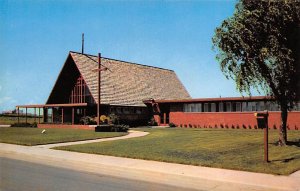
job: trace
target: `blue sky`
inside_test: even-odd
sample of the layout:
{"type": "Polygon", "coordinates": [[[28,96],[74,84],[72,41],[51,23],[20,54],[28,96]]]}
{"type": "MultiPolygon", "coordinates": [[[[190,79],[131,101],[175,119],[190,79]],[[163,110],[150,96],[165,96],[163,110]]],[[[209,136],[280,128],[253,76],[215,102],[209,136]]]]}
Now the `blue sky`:
{"type": "Polygon", "coordinates": [[[94,54],[101,52],[102,56],[122,60],[165,68],[174,70],[193,98],[241,96],[236,90],[234,82],[226,79],[220,70],[213,51],[211,39],[214,33],[214,29],[225,19],[233,14],[235,1],[121,1],[65,0],[33,1],[1,0],[0,5],[0,67],[0,111],[12,109],[18,104],[45,103],[69,51],[81,51],[81,34],[85,32],[85,53],[94,54]]]}

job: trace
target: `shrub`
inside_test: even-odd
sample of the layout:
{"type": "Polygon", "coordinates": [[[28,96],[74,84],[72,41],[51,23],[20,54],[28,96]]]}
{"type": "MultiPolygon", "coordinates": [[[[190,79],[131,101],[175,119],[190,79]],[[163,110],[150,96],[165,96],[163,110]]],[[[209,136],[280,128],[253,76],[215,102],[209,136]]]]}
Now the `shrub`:
{"type": "Polygon", "coordinates": [[[120,117],[117,115],[113,113],[109,115],[110,123],[115,124],[119,124],[120,117]]]}
{"type": "Polygon", "coordinates": [[[251,125],[248,125],[248,128],[251,129],[252,129],[251,125]]]}
{"type": "Polygon", "coordinates": [[[189,128],[192,128],[192,124],[189,124],[189,128]]]}
{"type": "Polygon", "coordinates": [[[227,129],[230,127],[226,124],[225,127],[227,129]]]}
{"type": "Polygon", "coordinates": [[[37,127],[37,123],[36,122],[32,124],[28,123],[14,123],[10,126],[13,127],[30,127],[28,128],[32,127],[36,128],[37,127]]]}
{"type": "Polygon", "coordinates": [[[243,124],[242,128],[243,126],[243,129],[245,129],[247,128],[246,125],[243,124]]]}
{"type": "Polygon", "coordinates": [[[222,124],[219,125],[221,126],[219,127],[224,128],[224,125],[222,124]]]}
{"type": "Polygon", "coordinates": [[[158,124],[153,117],[152,117],[148,123],[149,126],[157,126],[158,124]]]}
{"type": "Polygon", "coordinates": [[[274,123],[273,128],[273,129],[277,129],[276,125],[274,123]]]}
{"type": "Polygon", "coordinates": [[[95,127],[95,131],[98,132],[127,132],[129,130],[129,126],[127,125],[108,125],[104,124],[106,125],[102,125],[95,127]]]}
{"type": "Polygon", "coordinates": [[[219,128],[218,127],[215,123],[215,128],[219,128]]]}
{"type": "Polygon", "coordinates": [[[101,115],[100,117],[100,121],[103,123],[108,124],[108,123],[110,120],[110,118],[104,115],[101,115]]]}
{"type": "Polygon", "coordinates": [[[95,118],[88,116],[84,116],[86,117],[83,117],[80,119],[80,123],[86,125],[93,125],[98,123],[93,119],[95,118]]]}
{"type": "Polygon", "coordinates": [[[254,125],[254,129],[257,129],[258,128],[257,125],[254,125]]]}
{"type": "Polygon", "coordinates": [[[236,127],[236,129],[239,129],[240,128],[238,124],[236,127]]]}
{"type": "Polygon", "coordinates": [[[174,128],[172,127],[177,127],[176,124],[175,124],[171,122],[170,124],[169,122],[169,127],[174,128]]]}

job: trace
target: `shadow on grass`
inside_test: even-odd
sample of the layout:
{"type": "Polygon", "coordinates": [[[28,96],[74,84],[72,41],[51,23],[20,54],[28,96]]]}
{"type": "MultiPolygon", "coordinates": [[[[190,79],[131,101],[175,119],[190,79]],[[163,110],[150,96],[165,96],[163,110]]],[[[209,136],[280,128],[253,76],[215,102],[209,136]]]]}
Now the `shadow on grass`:
{"type": "Polygon", "coordinates": [[[271,160],[271,162],[280,162],[287,163],[291,161],[296,159],[300,159],[300,157],[293,157],[285,159],[271,160]]]}
{"type": "MultiPolygon", "coordinates": [[[[287,141],[286,146],[293,146],[300,147],[300,140],[296,141],[287,141]]],[[[279,142],[279,141],[274,142],[276,143],[268,143],[276,146],[281,146],[279,142]]]]}
{"type": "Polygon", "coordinates": [[[289,146],[295,146],[300,147],[300,140],[298,141],[288,141],[287,144],[289,146]]]}

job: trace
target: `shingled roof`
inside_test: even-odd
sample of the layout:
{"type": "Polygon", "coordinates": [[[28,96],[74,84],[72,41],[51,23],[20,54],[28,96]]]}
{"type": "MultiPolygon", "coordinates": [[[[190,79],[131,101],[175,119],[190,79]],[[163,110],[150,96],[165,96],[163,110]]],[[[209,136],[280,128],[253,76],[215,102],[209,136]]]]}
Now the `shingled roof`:
{"type": "MultiPolygon", "coordinates": [[[[151,98],[156,99],[173,99],[190,99],[191,97],[183,85],[178,78],[174,71],[166,69],[138,64],[101,57],[101,64],[109,69],[101,72],[101,104],[137,106],[145,106],[143,101],[151,98]]],[[[83,54],[75,52],[70,52],[70,55],[87,85],[96,103],[98,102],[97,78],[98,80],[97,72],[91,70],[98,68],[98,56],[83,54]]]]}

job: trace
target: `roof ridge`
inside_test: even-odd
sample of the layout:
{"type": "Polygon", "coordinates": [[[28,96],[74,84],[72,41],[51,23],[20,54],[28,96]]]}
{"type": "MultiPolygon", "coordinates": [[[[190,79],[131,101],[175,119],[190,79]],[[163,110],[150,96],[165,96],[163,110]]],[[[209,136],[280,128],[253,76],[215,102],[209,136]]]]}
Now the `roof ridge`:
{"type": "MultiPolygon", "coordinates": [[[[115,59],[104,57],[100,57],[108,60],[109,60],[121,62],[131,64],[142,66],[147,67],[154,68],[158,69],[165,70],[169,71],[174,72],[174,70],[164,68],[153,66],[142,64],[137,63],[133,62],[126,61],[115,59]]],[[[98,56],[94,55],[83,53],[78,52],[74,51],[70,51],[70,53],[80,54],[83,55],[96,57],[98,56]]]]}

